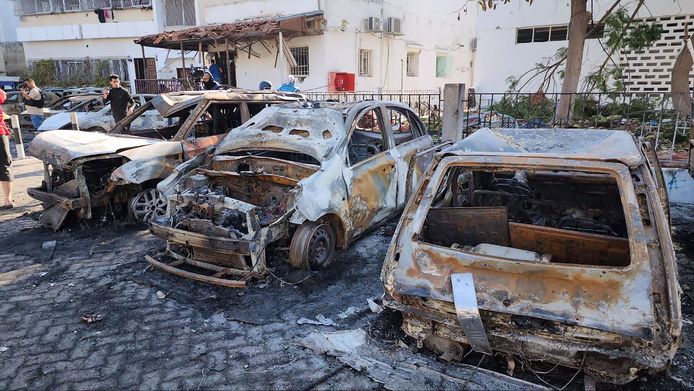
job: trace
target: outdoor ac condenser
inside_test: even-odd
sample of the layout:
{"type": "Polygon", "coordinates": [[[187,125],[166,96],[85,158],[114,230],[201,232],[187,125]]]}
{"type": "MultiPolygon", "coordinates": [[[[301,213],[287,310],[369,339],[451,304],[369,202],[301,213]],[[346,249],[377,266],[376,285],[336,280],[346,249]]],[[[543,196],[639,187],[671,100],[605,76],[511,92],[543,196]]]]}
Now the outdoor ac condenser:
{"type": "Polygon", "coordinates": [[[381,22],[380,18],[374,17],[369,17],[365,19],[364,20],[364,30],[367,32],[380,32],[381,30],[381,22]]]}
{"type": "Polygon", "coordinates": [[[392,17],[388,17],[386,20],[384,28],[384,32],[396,35],[400,35],[403,34],[402,31],[402,20],[399,18],[392,17]]]}

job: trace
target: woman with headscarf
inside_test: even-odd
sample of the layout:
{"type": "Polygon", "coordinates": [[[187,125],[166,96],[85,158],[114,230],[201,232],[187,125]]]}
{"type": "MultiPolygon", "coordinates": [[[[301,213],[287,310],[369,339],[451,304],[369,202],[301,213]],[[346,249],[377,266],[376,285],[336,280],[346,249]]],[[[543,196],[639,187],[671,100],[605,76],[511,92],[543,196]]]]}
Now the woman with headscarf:
{"type": "Polygon", "coordinates": [[[0,117],[2,117],[2,121],[0,121],[0,184],[4,197],[3,209],[9,209],[14,207],[13,201],[11,199],[13,176],[11,170],[11,165],[12,161],[9,144],[9,137],[11,134],[8,129],[5,122],[5,115],[2,110],[1,106],[6,99],[6,93],[0,88],[0,117]]]}

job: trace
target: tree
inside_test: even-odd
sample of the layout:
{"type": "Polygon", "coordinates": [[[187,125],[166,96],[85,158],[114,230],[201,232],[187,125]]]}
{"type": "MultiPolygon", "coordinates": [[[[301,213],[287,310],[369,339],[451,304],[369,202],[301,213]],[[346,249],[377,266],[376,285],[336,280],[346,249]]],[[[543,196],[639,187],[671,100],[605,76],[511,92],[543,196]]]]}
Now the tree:
{"type": "MultiPolygon", "coordinates": [[[[649,46],[660,37],[663,28],[658,24],[649,24],[642,22],[634,23],[638,12],[644,4],[645,0],[637,0],[632,12],[628,14],[625,8],[620,6],[621,0],[614,1],[597,23],[592,23],[593,15],[587,10],[587,0],[571,0],[568,39],[568,47],[557,52],[554,57],[545,63],[537,63],[535,67],[517,78],[509,78],[511,89],[520,91],[533,80],[541,78],[540,89],[546,91],[552,83],[556,74],[562,79],[561,93],[555,116],[557,122],[570,123],[575,99],[571,96],[578,91],[583,61],[585,39],[594,34],[605,24],[607,38],[602,46],[607,56],[602,65],[588,75],[584,88],[606,90],[611,80],[620,88],[622,72],[621,68],[611,57],[623,49],[640,50],[649,46]]],[[[496,8],[498,4],[507,4],[512,0],[479,0],[478,2],[484,11],[496,8]]],[[[531,6],[534,0],[525,0],[531,6]]]]}

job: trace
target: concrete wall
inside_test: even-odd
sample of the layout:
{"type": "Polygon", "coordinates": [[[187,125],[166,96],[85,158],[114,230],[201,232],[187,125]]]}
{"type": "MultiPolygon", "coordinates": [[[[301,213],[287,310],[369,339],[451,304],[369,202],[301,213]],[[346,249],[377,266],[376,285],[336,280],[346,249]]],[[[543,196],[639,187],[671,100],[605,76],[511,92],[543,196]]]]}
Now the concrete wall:
{"type": "MultiPolygon", "coordinates": [[[[199,0],[200,11],[205,23],[221,23],[252,17],[266,17],[301,13],[322,10],[327,22],[324,35],[294,38],[288,42],[289,47],[308,46],[310,74],[296,85],[303,90],[327,90],[328,72],[347,72],[356,73],[356,90],[436,89],[450,82],[464,82],[468,80],[469,64],[466,55],[463,23],[457,20],[457,15],[450,13],[460,7],[460,2],[456,0],[439,1],[436,8],[425,2],[406,0],[396,2],[375,0],[294,0],[291,5],[279,0],[229,1],[199,0]],[[404,34],[396,36],[386,34],[365,32],[363,22],[369,16],[383,18],[396,17],[402,20],[404,34]],[[370,76],[358,76],[358,49],[371,50],[373,68],[370,76]],[[416,77],[404,76],[407,50],[420,52],[419,73],[416,77]],[[436,77],[435,67],[437,55],[450,57],[451,71],[448,77],[436,77]]],[[[254,50],[262,57],[249,59],[247,53],[239,53],[236,68],[238,84],[243,87],[256,87],[260,80],[268,79],[276,86],[281,83],[281,75],[289,73],[287,67],[284,72],[274,66],[276,49],[274,43],[267,43],[272,53],[268,53],[261,45],[254,45],[254,50]]]]}
{"type": "Polygon", "coordinates": [[[17,35],[16,30],[19,25],[19,18],[15,15],[13,2],[9,0],[0,0],[0,75],[19,76],[23,74],[26,68],[22,43],[17,41],[17,35]]]}
{"type": "MultiPolygon", "coordinates": [[[[561,24],[568,24],[570,13],[569,0],[555,1],[535,1],[531,6],[524,0],[513,0],[508,4],[498,6],[496,10],[482,11],[475,2],[470,2],[462,18],[466,24],[475,26],[472,37],[477,37],[477,51],[470,54],[474,62],[473,76],[470,85],[480,92],[504,92],[508,86],[506,79],[510,76],[518,76],[530,69],[538,62],[544,62],[555,54],[558,49],[568,45],[568,41],[527,43],[516,44],[516,28],[561,24]]],[[[644,18],[663,16],[694,14],[694,1],[681,1],[660,0],[647,2],[648,8],[643,7],[637,16],[644,18]]],[[[604,61],[605,55],[597,40],[586,40],[582,77],[604,61]]],[[[598,20],[612,4],[613,0],[594,0],[593,18],[598,20]]],[[[526,90],[533,91],[538,88],[538,83],[527,86],[526,90]]],[[[557,79],[556,90],[561,90],[560,81],[557,79]]],[[[629,9],[633,9],[634,3],[630,3],[629,9]]]]}

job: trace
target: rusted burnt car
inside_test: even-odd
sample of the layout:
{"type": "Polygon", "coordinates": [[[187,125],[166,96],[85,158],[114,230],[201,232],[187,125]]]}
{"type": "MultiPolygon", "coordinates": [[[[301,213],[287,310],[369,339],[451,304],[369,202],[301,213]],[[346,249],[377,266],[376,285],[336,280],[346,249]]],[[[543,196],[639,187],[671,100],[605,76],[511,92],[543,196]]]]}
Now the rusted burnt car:
{"type": "Polygon", "coordinates": [[[415,113],[398,102],[368,101],[346,105],[324,103],[306,107],[270,107],[230,133],[207,159],[200,157],[185,163],[159,185],[159,190],[169,197],[167,216],[151,222],[151,233],[168,241],[167,252],[147,258],[152,265],[186,277],[230,287],[244,286],[246,278],[266,273],[266,248],[273,243],[289,249],[289,262],[296,268],[317,269],[329,264],[337,247],[343,248],[367,230],[385,221],[403,207],[412,187],[433,156],[434,150],[432,139],[415,113]]]}
{"type": "Polygon", "coordinates": [[[44,209],[40,222],[50,225],[56,230],[63,226],[71,212],[81,219],[91,219],[96,209],[114,215],[129,216],[136,221],[147,222],[165,212],[165,201],[156,190],[156,184],[171,173],[173,168],[219,142],[227,131],[239,125],[270,105],[304,100],[302,95],[238,90],[201,92],[184,92],[160,95],[145,103],[132,114],[122,120],[108,133],[56,130],[37,135],[29,147],[29,154],[44,161],[44,179],[41,186],[27,190],[30,196],[42,202],[44,209]]]}
{"type": "Polygon", "coordinates": [[[666,208],[667,198],[653,149],[621,131],[601,130],[511,129],[483,129],[437,154],[404,211],[387,254],[381,277],[386,289],[386,305],[403,312],[403,330],[421,343],[460,349],[468,345],[478,352],[503,354],[521,361],[526,366],[536,360],[581,369],[598,381],[626,383],[641,374],[666,368],[680,343],[681,322],[680,291],[666,208]]]}

